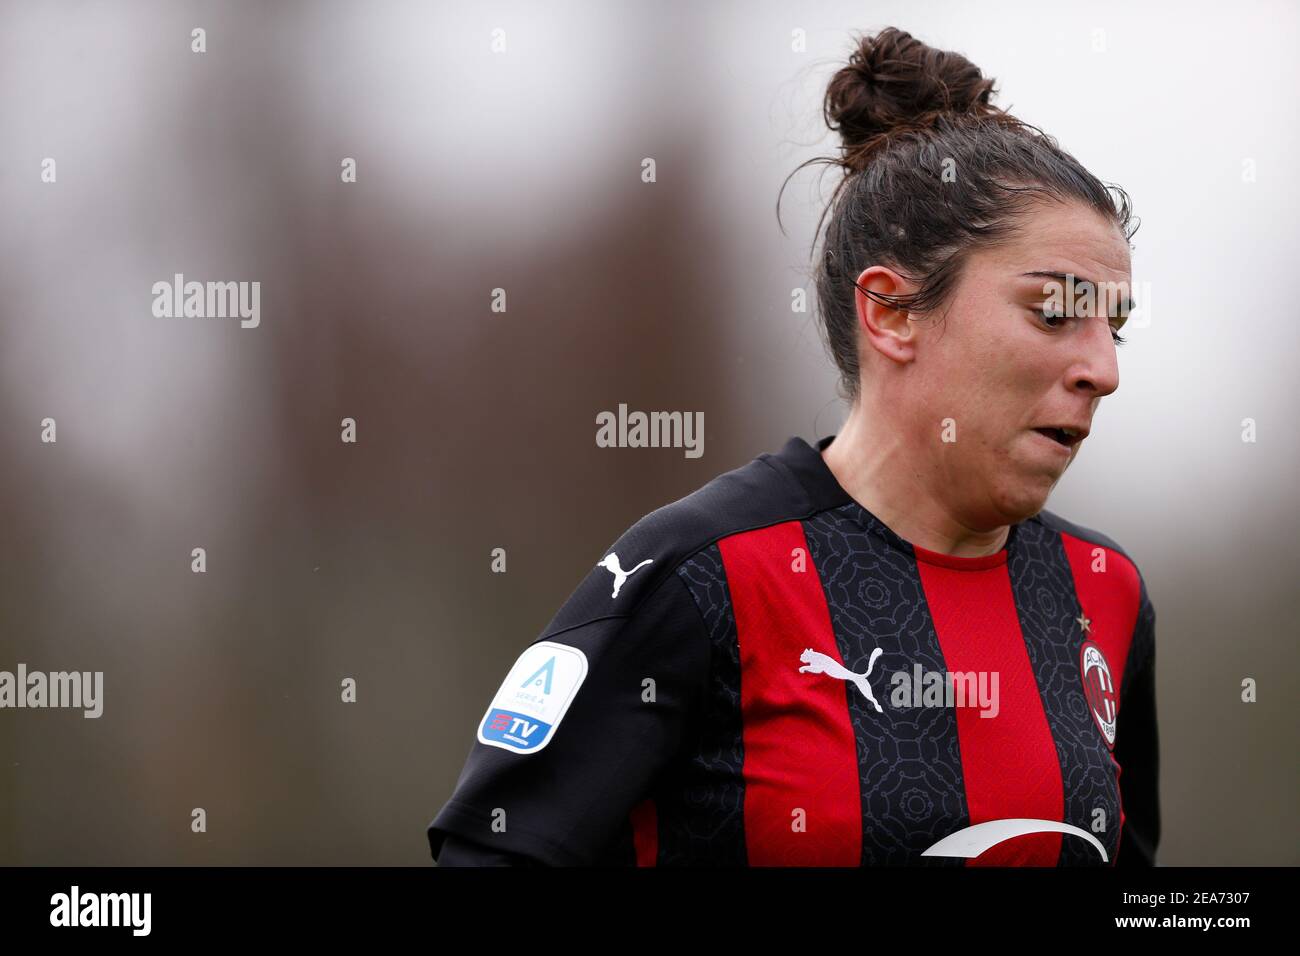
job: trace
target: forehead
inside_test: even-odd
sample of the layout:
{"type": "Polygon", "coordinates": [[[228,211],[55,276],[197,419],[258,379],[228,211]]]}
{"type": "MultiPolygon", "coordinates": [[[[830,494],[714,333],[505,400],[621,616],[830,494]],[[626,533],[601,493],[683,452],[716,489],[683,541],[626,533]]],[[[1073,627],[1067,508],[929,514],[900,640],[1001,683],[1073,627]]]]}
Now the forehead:
{"type": "Polygon", "coordinates": [[[1087,206],[1076,203],[1047,202],[1034,204],[1021,220],[1019,229],[1009,242],[987,250],[985,260],[1012,278],[1033,270],[1048,270],[1069,273],[1098,282],[1128,282],[1132,270],[1129,244],[1115,224],[1087,206]]]}

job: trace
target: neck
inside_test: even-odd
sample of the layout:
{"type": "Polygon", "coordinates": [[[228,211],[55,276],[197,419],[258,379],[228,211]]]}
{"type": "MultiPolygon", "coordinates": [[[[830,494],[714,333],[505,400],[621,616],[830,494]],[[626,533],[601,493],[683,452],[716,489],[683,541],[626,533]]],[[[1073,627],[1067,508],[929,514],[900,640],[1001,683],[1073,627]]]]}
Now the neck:
{"type": "Polygon", "coordinates": [[[904,540],[927,550],[958,557],[978,557],[996,553],[1005,545],[1009,532],[1009,525],[979,531],[964,525],[934,486],[943,478],[923,448],[907,439],[918,432],[856,403],[832,444],[823,452],[823,459],[841,486],[861,505],[904,540]]]}

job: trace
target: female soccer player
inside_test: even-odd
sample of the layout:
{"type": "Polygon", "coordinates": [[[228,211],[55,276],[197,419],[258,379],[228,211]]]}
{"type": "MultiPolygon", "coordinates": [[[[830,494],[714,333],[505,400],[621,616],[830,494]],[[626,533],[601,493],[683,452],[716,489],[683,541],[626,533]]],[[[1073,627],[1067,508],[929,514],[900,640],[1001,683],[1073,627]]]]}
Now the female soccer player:
{"type": "Polygon", "coordinates": [[[833,198],[816,281],[822,321],[851,406],[841,432],[810,445],[799,437],[642,518],[617,539],[508,673],[486,712],[456,790],[429,827],[431,850],[441,864],[600,865],[1153,865],[1159,836],[1154,611],[1138,568],[1114,540],[1043,510],[1048,496],[1087,438],[1099,401],[1118,387],[1116,348],[1129,303],[1102,291],[1130,285],[1130,205],[1124,191],[1103,185],[1047,135],[989,104],[995,83],[961,55],[935,50],[893,27],[865,39],[827,89],[825,115],[844,140],[844,179],[833,198]]]}

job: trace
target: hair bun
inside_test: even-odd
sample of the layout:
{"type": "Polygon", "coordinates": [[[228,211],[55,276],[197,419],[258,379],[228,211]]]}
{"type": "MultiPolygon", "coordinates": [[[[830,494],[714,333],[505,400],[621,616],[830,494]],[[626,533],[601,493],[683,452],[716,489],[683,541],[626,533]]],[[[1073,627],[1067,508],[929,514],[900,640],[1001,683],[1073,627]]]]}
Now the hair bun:
{"type": "Polygon", "coordinates": [[[874,35],[861,38],[847,65],[836,73],[828,85],[824,106],[826,123],[841,134],[846,155],[842,164],[852,168],[862,168],[868,155],[893,131],[929,127],[943,114],[985,115],[1002,111],[988,103],[995,90],[994,79],[984,77],[978,67],[960,54],[934,49],[895,27],[888,27],[874,35]]]}

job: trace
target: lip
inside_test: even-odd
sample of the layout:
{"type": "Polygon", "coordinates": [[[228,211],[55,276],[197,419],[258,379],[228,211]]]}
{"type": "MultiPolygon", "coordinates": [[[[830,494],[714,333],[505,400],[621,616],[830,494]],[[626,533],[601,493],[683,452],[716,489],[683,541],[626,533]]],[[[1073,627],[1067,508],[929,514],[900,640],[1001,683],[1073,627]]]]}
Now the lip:
{"type": "Polygon", "coordinates": [[[1069,459],[1082,440],[1082,436],[1074,445],[1068,446],[1064,445],[1034,429],[1030,429],[1030,432],[1038,439],[1039,443],[1045,446],[1064,459],[1069,459]]]}
{"type": "Polygon", "coordinates": [[[1088,436],[1090,432],[1090,428],[1088,424],[1074,423],[1067,421],[1051,421],[1038,426],[1031,426],[1035,429],[1040,428],[1064,428],[1071,429],[1077,433],[1076,445],[1088,436]]]}

